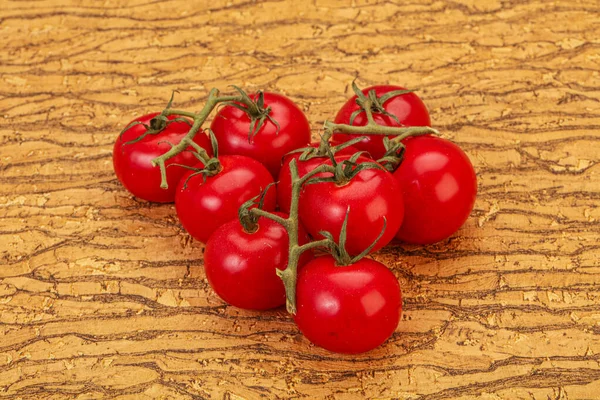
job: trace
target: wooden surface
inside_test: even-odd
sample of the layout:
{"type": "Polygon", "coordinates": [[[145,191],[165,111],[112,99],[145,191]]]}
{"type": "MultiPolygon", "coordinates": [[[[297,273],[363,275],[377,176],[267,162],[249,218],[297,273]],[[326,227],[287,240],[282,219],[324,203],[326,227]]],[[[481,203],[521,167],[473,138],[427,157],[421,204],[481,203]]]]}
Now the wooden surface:
{"type": "Polygon", "coordinates": [[[122,398],[246,399],[267,398],[347,399],[600,399],[600,157],[600,26],[598,1],[328,1],[56,1],[2,1],[0,12],[0,398],[122,398]],[[416,88],[430,109],[435,126],[466,150],[478,171],[479,197],[467,225],[448,241],[429,247],[395,245],[375,256],[395,272],[403,289],[405,309],[399,328],[387,344],[367,354],[352,357],[333,354],[308,344],[283,310],[264,313],[244,312],[225,305],[208,288],[202,266],[202,247],[183,233],[172,206],[148,204],[130,197],[112,173],[111,147],[119,130],[135,116],[164,107],[172,89],[179,89],[176,107],[197,110],[211,86],[226,92],[229,84],[284,92],[304,107],[316,135],[324,119],[331,118],[350,93],[349,84],[355,77],[362,86],[388,82],[416,88]]]}

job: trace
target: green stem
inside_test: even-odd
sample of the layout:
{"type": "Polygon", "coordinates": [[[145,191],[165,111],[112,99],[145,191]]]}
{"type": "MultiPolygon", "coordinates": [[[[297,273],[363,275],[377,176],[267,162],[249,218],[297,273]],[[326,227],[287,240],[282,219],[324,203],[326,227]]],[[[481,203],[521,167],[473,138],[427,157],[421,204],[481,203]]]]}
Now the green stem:
{"type": "Polygon", "coordinates": [[[195,113],[187,111],[181,110],[171,109],[167,109],[162,112],[163,115],[178,115],[185,116],[190,118],[195,119],[196,115],[195,113]]]}
{"type": "Polygon", "coordinates": [[[319,146],[317,149],[317,154],[322,155],[326,155],[329,147],[330,147],[329,141],[333,133],[329,131],[326,130],[322,136],[320,141],[319,146]]]}
{"type": "Polygon", "coordinates": [[[196,150],[196,151],[198,155],[202,160],[205,164],[210,160],[210,157],[205,149],[192,140],[192,141],[189,142],[189,145],[196,150]]]}
{"type": "Polygon", "coordinates": [[[399,140],[412,136],[427,134],[440,134],[436,129],[429,127],[393,127],[380,125],[376,123],[369,123],[363,126],[358,126],[343,124],[336,124],[326,120],[325,125],[325,131],[352,134],[374,135],[391,136],[397,136],[399,140]]]}
{"type": "Polygon", "coordinates": [[[289,165],[292,178],[292,194],[289,218],[283,218],[265,211],[257,208],[253,208],[248,211],[279,223],[285,227],[287,231],[289,240],[288,251],[288,263],[286,269],[276,271],[278,276],[282,279],[285,288],[286,296],[286,305],[287,311],[291,314],[296,314],[296,292],[297,274],[299,259],[303,252],[318,247],[330,247],[332,242],[328,239],[310,242],[300,246],[298,242],[299,220],[299,209],[298,211],[300,192],[305,182],[319,173],[328,172],[333,173],[333,167],[329,165],[322,165],[313,170],[302,177],[299,176],[296,160],[293,158],[289,165]]]}
{"type": "Polygon", "coordinates": [[[331,242],[330,239],[323,239],[316,241],[312,241],[303,245],[298,248],[302,252],[316,248],[321,247],[329,247],[331,242]]]}
{"type": "Polygon", "coordinates": [[[364,101],[363,107],[367,117],[368,123],[368,125],[377,125],[373,117],[372,108],[371,110],[372,105],[372,101],[368,98],[364,101]]]}
{"type": "Polygon", "coordinates": [[[254,208],[249,210],[252,213],[256,215],[271,219],[272,220],[278,223],[286,228],[288,228],[290,220],[271,213],[259,208],[254,208]]]}
{"type": "MultiPolygon", "coordinates": [[[[288,233],[289,237],[289,255],[287,268],[283,271],[279,270],[277,272],[284,284],[286,292],[286,307],[289,313],[296,314],[296,294],[297,272],[299,258],[303,251],[313,247],[310,243],[301,247],[298,243],[299,209],[299,201],[301,189],[305,182],[317,174],[328,171],[331,172],[332,167],[328,165],[322,165],[311,171],[302,177],[299,177],[296,161],[294,158],[289,164],[292,180],[292,193],[289,220],[290,221],[288,233]]],[[[328,246],[330,241],[324,240],[313,243],[322,244],[328,246]]]]}

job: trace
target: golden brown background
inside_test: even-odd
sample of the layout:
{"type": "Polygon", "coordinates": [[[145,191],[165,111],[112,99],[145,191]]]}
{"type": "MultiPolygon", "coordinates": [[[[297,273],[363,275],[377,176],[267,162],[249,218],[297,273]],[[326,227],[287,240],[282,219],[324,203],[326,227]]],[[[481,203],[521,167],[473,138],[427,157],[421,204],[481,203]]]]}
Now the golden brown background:
{"type": "Polygon", "coordinates": [[[600,399],[600,175],[600,74],[600,4],[596,1],[310,1],[0,1],[0,398],[120,398],[255,399],[260,398],[355,399],[600,399]],[[323,121],[332,117],[351,92],[348,85],[355,78],[363,86],[388,82],[416,88],[430,109],[435,126],[467,151],[479,175],[479,197],[467,225],[448,241],[429,247],[396,245],[374,256],[392,268],[403,288],[405,309],[399,328],[387,344],[369,353],[354,357],[336,355],[308,344],[283,310],[264,313],[244,312],[225,305],[208,288],[202,266],[202,247],[183,233],[172,206],[149,204],[130,197],[113,175],[111,154],[114,138],[128,121],[141,114],[163,108],[172,89],[180,89],[174,106],[197,111],[211,86],[228,93],[230,84],[285,93],[304,107],[316,135],[323,121]]]}

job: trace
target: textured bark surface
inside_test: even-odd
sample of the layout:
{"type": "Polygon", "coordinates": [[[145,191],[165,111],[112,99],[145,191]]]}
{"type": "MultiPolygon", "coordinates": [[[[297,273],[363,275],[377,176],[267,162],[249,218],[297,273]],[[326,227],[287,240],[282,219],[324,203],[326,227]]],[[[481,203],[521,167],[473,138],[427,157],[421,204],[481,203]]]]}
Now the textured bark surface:
{"type": "Polygon", "coordinates": [[[355,399],[595,399],[600,394],[600,157],[600,26],[598,1],[326,1],[46,1],[1,1],[0,13],[0,398],[121,398],[255,399],[260,398],[355,399]],[[197,110],[211,86],[227,92],[229,84],[279,91],[299,102],[309,116],[315,137],[324,119],[331,118],[350,93],[349,84],[355,77],[362,86],[388,82],[416,88],[430,109],[435,126],[466,150],[478,171],[479,196],[470,220],[452,239],[429,247],[394,245],[375,256],[392,268],[403,288],[405,311],[396,333],[384,346],[361,356],[336,355],[308,344],[283,310],[264,313],[244,312],[225,305],[209,289],[202,267],[202,247],[183,233],[172,206],[148,204],[130,197],[113,175],[111,153],[116,134],[134,117],[164,107],[172,89],[179,89],[175,104],[179,108],[197,110]]]}

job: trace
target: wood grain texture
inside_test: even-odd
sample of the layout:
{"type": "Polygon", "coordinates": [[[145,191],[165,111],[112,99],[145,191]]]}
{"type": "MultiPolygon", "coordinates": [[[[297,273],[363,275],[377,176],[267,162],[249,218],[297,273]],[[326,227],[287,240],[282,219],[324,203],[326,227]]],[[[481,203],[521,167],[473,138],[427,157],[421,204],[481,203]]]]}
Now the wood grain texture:
{"type": "Polygon", "coordinates": [[[309,399],[598,399],[600,391],[600,117],[600,4],[596,1],[455,0],[451,1],[169,1],[159,0],[107,1],[1,1],[0,14],[0,399],[47,399],[151,398],[214,399],[304,398],[309,399]],[[172,205],[153,205],[134,199],[122,188],[112,172],[111,151],[117,133],[134,117],[163,107],[173,89],[179,89],[177,108],[198,109],[211,86],[226,91],[229,84],[278,91],[298,101],[310,118],[314,135],[350,94],[349,83],[357,77],[361,86],[389,82],[417,89],[429,108],[436,127],[466,150],[478,171],[479,195],[472,216],[456,236],[429,247],[395,245],[375,255],[395,272],[403,289],[405,312],[396,333],[384,346],[361,356],[340,356],[309,345],[282,309],[260,314],[225,306],[208,287],[202,267],[202,247],[183,232],[172,205]]]}

